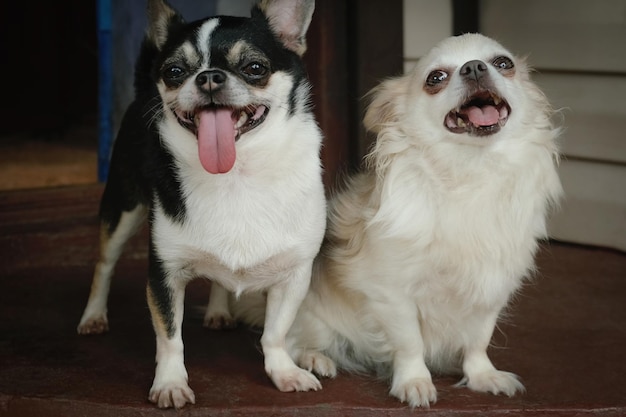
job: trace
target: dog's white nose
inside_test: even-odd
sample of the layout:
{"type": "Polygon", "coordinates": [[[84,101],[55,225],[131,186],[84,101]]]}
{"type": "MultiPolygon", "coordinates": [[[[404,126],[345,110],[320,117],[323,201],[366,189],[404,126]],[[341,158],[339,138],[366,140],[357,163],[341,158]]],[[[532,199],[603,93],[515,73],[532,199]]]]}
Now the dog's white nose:
{"type": "Polygon", "coordinates": [[[466,62],[461,68],[460,73],[464,78],[478,80],[487,74],[488,69],[487,64],[480,60],[474,60],[466,62]]]}

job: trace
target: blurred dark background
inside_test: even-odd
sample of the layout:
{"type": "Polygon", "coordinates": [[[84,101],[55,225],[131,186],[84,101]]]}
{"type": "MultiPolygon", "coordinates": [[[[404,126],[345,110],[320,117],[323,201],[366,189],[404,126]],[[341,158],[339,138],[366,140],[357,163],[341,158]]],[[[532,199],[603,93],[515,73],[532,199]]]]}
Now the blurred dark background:
{"type": "Polygon", "coordinates": [[[8,91],[5,95],[3,110],[0,114],[0,135],[23,131],[45,135],[57,135],[74,123],[83,123],[87,120],[95,121],[97,97],[97,55],[96,2],[80,0],[48,1],[37,0],[28,2],[10,1],[4,2],[0,16],[0,54],[2,58],[2,78],[8,91]]]}

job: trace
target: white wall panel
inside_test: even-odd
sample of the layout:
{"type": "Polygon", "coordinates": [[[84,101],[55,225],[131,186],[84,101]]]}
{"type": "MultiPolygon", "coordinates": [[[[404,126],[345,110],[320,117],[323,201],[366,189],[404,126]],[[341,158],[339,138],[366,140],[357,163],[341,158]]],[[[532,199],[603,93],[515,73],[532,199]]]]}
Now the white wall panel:
{"type": "Polygon", "coordinates": [[[492,0],[481,0],[481,31],[495,38],[520,54],[529,54],[534,65],[544,68],[595,71],[626,72],[626,4],[624,0],[492,0]]]}
{"type": "Polygon", "coordinates": [[[626,77],[571,74],[552,74],[535,74],[533,77],[547,95],[555,109],[560,109],[559,120],[565,127],[562,139],[562,150],[564,154],[581,158],[601,160],[609,162],[626,163],[626,106],[623,101],[626,96],[626,77]]]}
{"type": "Polygon", "coordinates": [[[626,251],[626,166],[603,164],[581,161],[571,161],[565,160],[561,162],[559,173],[565,190],[565,198],[560,209],[550,223],[550,235],[561,240],[612,247],[626,251]]]}
{"type": "Polygon", "coordinates": [[[452,34],[452,8],[451,1],[434,0],[404,0],[404,45],[405,71],[412,69],[418,59],[432,48],[438,42],[452,34]]]}

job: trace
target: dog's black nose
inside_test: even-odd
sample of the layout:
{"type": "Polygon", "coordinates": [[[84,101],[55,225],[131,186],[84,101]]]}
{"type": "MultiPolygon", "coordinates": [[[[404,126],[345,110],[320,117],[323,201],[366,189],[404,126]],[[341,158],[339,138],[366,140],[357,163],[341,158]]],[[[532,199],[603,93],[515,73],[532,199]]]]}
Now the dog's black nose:
{"type": "Polygon", "coordinates": [[[225,83],[226,79],[226,74],[219,70],[208,70],[202,72],[198,74],[195,80],[197,86],[205,90],[210,91],[214,91],[219,88],[225,83]]]}
{"type": "Polygon", "coordinates": [[[487,74],[488,67],[483,61],[477,60],[473,60],[468,62],[467,62],[461,67],[460,74],[465,78],[471,79],[478,80],[487,74]]]}

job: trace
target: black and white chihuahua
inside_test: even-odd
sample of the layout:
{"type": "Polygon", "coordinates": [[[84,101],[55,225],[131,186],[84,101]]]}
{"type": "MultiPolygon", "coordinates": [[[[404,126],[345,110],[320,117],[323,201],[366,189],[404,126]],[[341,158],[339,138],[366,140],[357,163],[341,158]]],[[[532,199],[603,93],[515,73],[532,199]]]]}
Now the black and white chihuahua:
{"type": "MultiPolygon", "coordinates": [[[[314,0],[263,0],[253,7],[250,18],[221,16],[188,23],[163,0],[148,0],[149,25],[136,68],[136,99],[127,110],[114,147],[109,177],[101,202],[101,254],[96,267],[88,303],[77,330],[81,335],[108,331],[107,304],[111,275],[124,245],[148,214],[151,230],[147,297],[156,336],[156,374],[148,398],[160,407],[181,407],[196,400],[188,384],[181,332],[186,284],[195,277],[210,277],[215,291],[267,291],[268,310],[261,340],[267,374],[281,391],[319,389],[319,381],[309,372],[296,366],[285,350],[284,338],[309,287],[312,264],[324,236],[326,207],[320,158],[321,135],[310,106],[310,89],[301,58],[306,49],[305,37],[314,9],[314,0]]],[[[217,311],[214,318],[229,320],[217,311]]]]}

